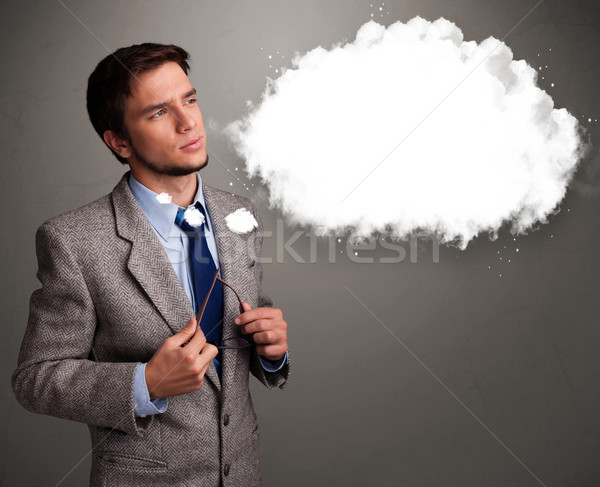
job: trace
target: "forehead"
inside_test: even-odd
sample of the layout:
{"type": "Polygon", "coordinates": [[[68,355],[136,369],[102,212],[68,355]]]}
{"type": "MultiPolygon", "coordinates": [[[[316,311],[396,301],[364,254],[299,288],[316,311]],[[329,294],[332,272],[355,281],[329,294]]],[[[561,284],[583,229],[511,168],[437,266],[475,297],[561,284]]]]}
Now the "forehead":
{"type": "Polygon", "coordinates": [[[142,110],[149,105],[172,101],[179,98],[193,88],[189,80],[183,69],[176,63],[172,62],[168,62],[158,67],[134,77],[132,77],[130,83],[131,95],[127,100],[127,111],[134,110],[142,110]]]}

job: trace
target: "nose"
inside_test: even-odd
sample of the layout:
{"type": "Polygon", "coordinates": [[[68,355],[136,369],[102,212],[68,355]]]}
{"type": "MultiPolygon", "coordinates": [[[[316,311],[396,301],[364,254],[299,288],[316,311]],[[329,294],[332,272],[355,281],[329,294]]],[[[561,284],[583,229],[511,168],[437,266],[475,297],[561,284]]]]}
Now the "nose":
{"type": "Polygon", "coordinates": [[[184,110],[180,110],[177,116],[177,130],[182,133],[190,130],[196,127],[197,122],[193,115],[188,111],[184,110]]]}

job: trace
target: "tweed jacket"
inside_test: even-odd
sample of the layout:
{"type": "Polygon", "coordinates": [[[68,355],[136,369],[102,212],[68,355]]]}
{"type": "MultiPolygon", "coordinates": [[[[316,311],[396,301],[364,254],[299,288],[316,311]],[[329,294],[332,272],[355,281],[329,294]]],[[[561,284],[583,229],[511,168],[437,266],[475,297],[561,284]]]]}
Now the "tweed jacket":
{"type": "MultiPolygon", "coordinates": [[[[32,294],[29,320],[12,383],[17,399],[27,410],[87,423],[91,432],[93,456],[90,483],[94,486],[252,486],[261,484],[259,461],[259,429],[249,390],[249,371],[268,388],[284,388],[290,365],[272,374],[261,367],[255,348],[223,351],[221,379],[211,362],[201,390],[169,398],[167,412],[142,418],[134,416],[133,389],[135,370],[138,364],[148,361],[166,338],[179,331],[193,315],[193,309],[156,235],[130,191],[125,174],[112,193],[92,203],[49,220],[37,231],[36,244],[41,288],[32,294]]],[[[262,271],[259,259],[262,242],[260,218],[250,200],[203,185],[203,192],[216,237],[222,276],[253,307],[270,306],[272,301],[261,291],[262,271]],[[245,234],[232,233],[225,222],[225,216],[240,208],[247,208],[259,223],[259,228],[245,234]]],[[[239,311],[235,296],[225,287],[223,337],[240,336],[240,330],[233,322],[239,311]]]]}

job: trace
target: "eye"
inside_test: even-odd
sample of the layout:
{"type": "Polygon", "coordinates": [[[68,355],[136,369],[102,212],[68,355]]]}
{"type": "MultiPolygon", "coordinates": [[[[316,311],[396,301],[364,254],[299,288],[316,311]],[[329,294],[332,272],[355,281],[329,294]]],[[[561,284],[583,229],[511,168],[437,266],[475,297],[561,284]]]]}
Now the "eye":
{"type": "Polygon", "coordinates": [[[193,104],[197,102],[197,99],[193,98],[186,100],[186,104],[193,104]]]}
{"type": "Polygon", "coordinates": [[[160,118],[164,113],[166,111],[163,109],[162,109],[158,111],[149,118],[154,119],[160,118]]]}

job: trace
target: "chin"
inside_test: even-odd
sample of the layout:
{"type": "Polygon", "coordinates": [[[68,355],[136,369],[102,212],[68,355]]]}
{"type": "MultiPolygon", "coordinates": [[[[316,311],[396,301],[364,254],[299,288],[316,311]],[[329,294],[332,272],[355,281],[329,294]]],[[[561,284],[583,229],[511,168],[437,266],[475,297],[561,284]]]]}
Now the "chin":
{"type": "Polygon", "coordinates": [[[196,172],[200,170],[208,165],[208,154],[203,161],[193,161],[188,164],[172,167],[167,169],[162,173],[172,176],[185,176],[196,172]]]}
{"type": "Polygon", "coordinates": [[[159,164],[144,157],[134,149],[134,158],[135,164],[137,164],[156,174],[171,176],[185,176],[196,172],[208,165],[209,158],[207,152],[204,156],[197,159],[182,161],[178,165],[171,166],[164,164],[159,164]]]}
{"type": "Polygon", "coordinates": [[[207,166],[209,161],[209,157],[208,154],[205,154],[205,156],[204,160],[198,163],[196,171],[198,171],[203,168],[207,166]]]}

